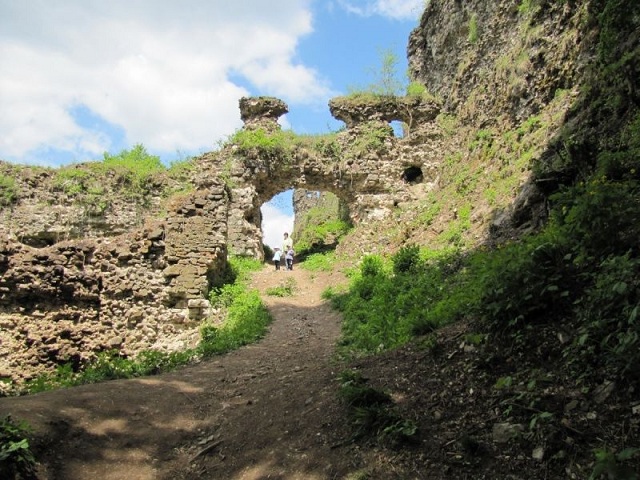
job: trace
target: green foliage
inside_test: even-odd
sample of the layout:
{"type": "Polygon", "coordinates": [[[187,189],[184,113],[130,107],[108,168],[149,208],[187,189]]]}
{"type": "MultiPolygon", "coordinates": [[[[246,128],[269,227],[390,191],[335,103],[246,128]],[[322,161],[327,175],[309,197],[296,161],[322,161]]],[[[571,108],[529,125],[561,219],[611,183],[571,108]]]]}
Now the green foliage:
{"type": "Polygon", "coordinates": [[[623,372],[640,372],[639,338],[640,332],[640,319],[638,313],[640,306],[640,259],[632,257],[628,254],[605,258],[590,275],[590,285],[585,289],[582,297],[576,304],[576,314],[580,322],[578,342],[582,356],[593,357],[595,353],[605,358],[607,362],[623,372]]]}
{"type": "Polygon", "coordinates": [[[158,157],[149,154],[141,144],[137,144],[130,150],[122,150],[118,155],[111,155],[105,151],[102,162],[92,162],[61,167],[57,170],[54,182],[57,188],[61,189],[68,195],[78,197],[80,201],[93,207],[96,213],[101,213],[107,208],[108,204],[104,198],[105,178],[125,195],[131,197],[139,197],[145,195],[149,187],[148,182],[155,175],[166,170],[158,157]]]}
{"type": "Polygon", "coordinates": [[[349,355],[377,352],[404,344],[416,335],[428,334],[440,326],[463,317],[472,311],[480,296],[482,277],[475,277],[473,273],[483,263],[478,259],[473,267],[470,259],[463,259],[457,252],[421,252],[414,246],[410,245],[400,251],[388,262],[377,256],[369,256],[364,258],[359,271],[352,279],[348,291],[343,293],[330,291],[326,293],[333,306],[343,312],[342,338],[340,342],[343,353],[349,355]]]}
{"type": "Polygon", "coordinates": [[[171,178],[181,183],[182,185],[181,191],[191,191],[193,187],[190,182],[190,176],[196,167],[193,158],[187,158],[177,160],[172,162],[167,170],[167,175],[171,178]]]}
{"type": "Polygon", "coordinates": [[[383,122],[368,122],[360,126],[359,134],[346,150],[345,155],[349,157],[360,157],[368,153],[381,150],[384,146],[386,141],[393,136],[393,130],[389,125],[383,122]]]}
{"type": "Polygon", "coordinates": [[[18,193],[14,178],[4,175],[0,174],[0,207],[6,206],[10,205],[16,201],[18,197],[18,193]]]}
{"type": "Polygon", "coordinates": [[[263,158],[270,159],[281,159],[285,161],[291,161],[293,157],[293,152],[296,142],[296,136],[290,131],[286,131],[279,129],[272,131],[268,131],[262,128],[248,130],[244,129],[239,130],[230,137],[229,142],[238,147],[237,153],[250,157],[258,155],[263,158]]]}
{"type": "Polygon", "coordinates": [[[521,0],[521,1],[518,7],[518,12],[523,15],[527,15],[533,12],[537,6],[537,0],[521,0]]]}
{"type": "Polygon", "coordinates": [[[301,266],[303,269],[311,271],[332,271],[337,261],[336,256],[334,252],[326,252],[322,253],[315,253],[307,256],[301,266]]]}
{"type": "Polygon", "coordinates": [[[439,101],[436,97],[428,91],[425,85],[418,81],[410,78],[408,83],[405,79],[400,79],[397,71],[398,59],[395,53],[389,49],[382,49],[378,51],[380,59],[380,66],[371,68],[371,73],[374,80],[371,84],[363,88],[350,88],[348,98],[362,102],[374,102],[383,97],[387,99],[399,98],[405,94],[410,97],[420,97],[426,100],[439,101]]]}
{"type": "Polygon", "coordinates": [[[428,91],[425,85],[417,81],[413,81],[409,83],[406,89],[406,94],[409,96],[421,97],[425,95],[428,95],[428,91]]]}
{"type": "Polygon", "coordinates": [[[36,462],[30,447],[28,437],[30,429],[25,422],[17,422],[8,415],[0,421],[0,477],[6,479],[31,479],[36,478],[36,472],[35,470],[36,462]]]}
{"type": "Polygon", "coordinates": [[[123,179],[132,183],[142,183],[154,174],[165,170],[164,166],[161,162],[159,157],[148,153],[142,144],[137,144],[130,150],[123,149],[118,155],[111,155],[105,152],[103,156],[103,163],[107,169],[121,173],[123,179]]]}
{"type": "Polygon", "coordinates": [[[261,339],[272,320],[257,291],[249,289],[247,285],[251,272],[262,269],[262,263],[252,258],[236,256],[230,258],[226,276],[226,280],[232,282],[213,289],[210,294],[211,305],[226,309],[226,320],[221,326],[205,323],[201,328],[201,341],[197,349],[198,355],[209,356],[224,353],[261,339]]]}
{"type": "Polygon", "coordinates": [[[381,64],[378,68],[373,68],[372,71],[375,82],[369,86],[368,90],[377,95],[390,96],[397,96],[402,95],[404,88],[403,82],[397,78],[397,68],[399,61],[397,55],[390,49],[380,49],[378,52],[381,64]]]}
{"type": "Polygon", "coordinates": [[[420,265],[420,250],[418,245],[405,245],[392,257],[393,267],[393,273],[400,274],[410,272],[416,270],[420,265]]]}
{"type": "Polygon", "coordinates": [[[473,44],[477,43],[479,37],[478,28],[478,23],[477,14],[473,13],[471,17],[469,22],[468,31],[468,39],[469,43],[473,44]]]}
{"type": "Polygon", "coordinates": [[[350,231],[352,227],[348,222],[338,219],[328,220],[320,223],[316,223],[308,216],[313,214],[313,208],[307,214],[307,219],[305,223],[305,228],[297,235],[296,248],[299,255],[303,255],[321,248],[328,244],[335,244],[345,235],[350,231]]]}
{"type": "Polygon", "coordinates": [[[611,480],[639,480],[639,476],[632,466],[625,464],[639,455],[640,449],[636,448],[627,448],[617,453],[605,447],[606,448],[594,449],[595,459],[594,468],[588,480],[598,480],[604,475],[611,480]]]}
{"type": "Polygon", "coordinates": [[[505,246],[486,256],[486,262],[482,268],[484,272],[484,279],[481,314],[495,326],[500,329],[506,328],[515,329],[523,325],[540,320],[548,321],[563,317],[571,308],[570,294],[568,287],[571,283],[572,272],[570,258],[567,251],[556,243],[542,236],[530,239],[524,242],[505,246]]]}
{"type": "Polygon", "coordinates": [[[360,373],[353,370],[345,370],[340,375],[340,387],[339,394],[348,407],[352,425],[355,430],[353,439],[369,436],[377,438],[381,442],[388,443],[392,446],[398,446],[414,439],[417,434],[417,426],[413,421],[401,418],[394,408],[393,402],[389,394],[371,387],[367,384],[367,380],[360,373]]]}
{"type": "Polygon", "coordinates": [[[283,297],[288,297],[294,295],[295,288],[295,280],[292,278],[288,278],[283,282],[281,282],[278,286],[272,287],[266,289],[266,294],[270,296],[283,297]]]}
{"type": "Polygon", "coordinates": [[[436,120],[437,125],[443,130],[445,134],[449,136],[453,136],[457,132],[458,128],[458,120],[456,116],[449,114],[445,113],[441,113],[437,115],[436,120]]]}
{"type": "Polygon", "coordinates": [[[337,133],[327,133],[329,134],[311,135],[298,135],[296,138],[296,142],[302,146],[309,148],[319,153],[323,156],[337,161],[341,158],[342,149],[338,141],[337,133]]]}
{"type": "Polygon", "coordinates": [[[228,261],[217,285],[213,285],[209,297],[211,304],[215,306],[229,306],[233,301],[234,292],[239,289],[243,288],[249,279],[251,273],[262,268],[261,262],[251,257],[239,256],[231,256],[228,261]]]}
{"type": "Polygon", "coordinates": [[[617,252],[623,253],[636,247],[640,226],[638,222],[638,213],[640,205],[640,189],[636,181],[624,182],[613,182],[596,177],[585,183],[579,184],[552,197],[557,203],[554,217],[567,241],[573,244],[580,261],[598,257],[604,257],[617,252]]]}
{"type": "Polygon", "coordinates": [[[254,342],[263,337],[272,318],[260,298],[259,293],[255,290],[246,289],[239,291],[233,302],[228,308],[226,322],[221,326],[206,325],[201,328],[202,339],[197,349],[198,353],[204,356],[209,356],[228,352],[250,343],[254,342]]]}
{"type": "Polygon", "coordinates": [[[66,388],[79,385],[96,383],[121,378],[132,378],[166,372],[188,363],[195,357],[195,352],[191,350],[176,352],[163,352],[155,350],[147,350],[142,352],[135,358],[126,357],[116,350],[99,352],[94,359],[83,365],[75,366],[70,363],[59,365],[54,373],[44,374],[28,382],[26,388],[29,393],[35,393],[60,388],[66,388]]]}

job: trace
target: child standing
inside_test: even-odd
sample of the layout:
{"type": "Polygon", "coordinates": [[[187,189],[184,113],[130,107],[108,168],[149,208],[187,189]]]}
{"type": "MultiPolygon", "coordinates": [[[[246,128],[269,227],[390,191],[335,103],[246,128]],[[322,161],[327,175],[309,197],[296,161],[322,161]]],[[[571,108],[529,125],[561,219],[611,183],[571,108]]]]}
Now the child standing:
{"type": "Polygon", "coordinates": [[[276,271],[280,270],[280,266],[281,254],[282,253],[279,248],[276,247],[274,250],[273,262],[274,262],[275,269],[276,271]]]}
{"type": "Polygon", "coordinates": [[[293,267],[294,251],[291,247],[285,254],[285,258],[287,270],[293,270],[293,267]]]}

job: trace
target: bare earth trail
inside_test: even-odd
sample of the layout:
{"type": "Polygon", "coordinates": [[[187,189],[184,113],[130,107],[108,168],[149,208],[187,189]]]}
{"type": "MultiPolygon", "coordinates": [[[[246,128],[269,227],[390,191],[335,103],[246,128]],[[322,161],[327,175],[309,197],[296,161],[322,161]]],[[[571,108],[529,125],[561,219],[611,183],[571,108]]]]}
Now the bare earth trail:
{"type": "Polygon", "coordinates": [[[0,413],[25,420],[33,427],[36,437],[34,448],[40,463],[39,478],[48,480],[195,479],[339,479],[360,468],[356,445],[337,447],[349,434],[337,394],[336,376],[340,369],[333,357],[335,343],[340,333],[340,317],[320,296],[325,287],[343,282],[342,276],[325,272],[310,272],[300,269],[276,272],[270,265],[254,275],[253,286],[261,291],[274,320],[266,336],[258,343],[171,373],[139,379],[114,381],[16,398],[0,398],[0,413]],[[294,296],[282,298],[264,295],[265,289],[282,284],[287,277],[295,280],[294,296]]]}

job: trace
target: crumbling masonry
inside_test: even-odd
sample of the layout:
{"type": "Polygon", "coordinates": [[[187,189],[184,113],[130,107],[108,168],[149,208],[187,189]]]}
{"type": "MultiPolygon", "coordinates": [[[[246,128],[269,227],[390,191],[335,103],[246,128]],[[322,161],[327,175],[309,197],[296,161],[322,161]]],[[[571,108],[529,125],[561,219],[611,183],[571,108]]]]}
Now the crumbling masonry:
{"type": "MultiPolygon", "coordinates": [[[[260,206],[278,193],[290,189],[333,192],[346,207],[354,224],[390,216],[393,208],[436,184],[440,133],[434,121],[439,106],[418,97],[394,98],[334,98],[329,104],[332,114],[347,125],[325,148],[309,148],[298,142],[275,154],[230,143],[221,150],[197,157],[191,177],[193,192],[173,197],[167,207],[160,198],[151,198],[144,207],[120,199],[111,210],[96,213],[43,186],[51,179],[46,170],[22,170],[17,180],[21,193],[17,203],[0,210],[0,378],[16,385],[62,363],[80,364],[100,351],[115,349],[128,356],[147,349],[176,350],[193,346],[198,340],[198,324],[212,313],[206,295],[225,269],[228,253],[263,258],[260,206]],[[403,121],[406,133],[402,139],[394,136],[391,121],[403,121]]],[[[289,110],[283,101],[269,97],[240,99],[244,131],[258,130],[268,135],[280,131],[277,119],[289,110]]]]}

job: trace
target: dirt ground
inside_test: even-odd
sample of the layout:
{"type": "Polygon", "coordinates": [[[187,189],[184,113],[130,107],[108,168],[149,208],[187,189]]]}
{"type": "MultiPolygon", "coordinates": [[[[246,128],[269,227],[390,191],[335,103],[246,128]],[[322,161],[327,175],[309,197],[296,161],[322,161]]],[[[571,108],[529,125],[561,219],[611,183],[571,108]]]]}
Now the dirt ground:
{"type": "Polygon", "coordinates": [[[328,285],[344,281],[340,274],[312,273],[299,269],[276,272],[268,266],[254,276],[253,285],[262,292],[290,278],[294,278],[295,294],[289,297],[262,296],[274,318],[266,337],[258,343],[171,373],[139,379],[114,381],[39,394],[26,397],[0,399],[0,412],[28,422],[36,432],[35,447],[42,479],[81,480],[96,478],[107,480],[214,478],[218,479],[310,479],[340,478],[353,469],[350,459],[332,449],[345,433],[338,411],[342,408],[336,396],[337,366],[333,359],[334,346],[340,332],[340,318],[319,296],[328,285]]]}
{"type": "Polygon", "coordinates": [[[38,470],[40,480],[123,480],[216,479],[234,480],[497,479],[521,480],[570,478],[587,479],[593,470],[593,449],[604,444],[616,449],[637,445],[640,427],[640,409],[635,392],[603,382],[604,390],[577,388],[560,371],[544,373],[544,390],[528,391],[532,373],[521,380],[520,372],[543,372],[544,366],[553,367],[553,356],[543,347],[556,341],[554,331],[531,347],[538,349],[532,357],[519,358],[517,352],[481,347],[467,340],[474,329],[469,324],[458,324],[397,350],[345,364],[334,356],[342,319],[320,296],[325,287],[346,282],[340,273],[274,270],[268,265],[254,276],[253,285],[262,292],[293,277],[296,292],[291,297],[262,296],[274,318],[267,335],[258,343],[168,374],[138,379],[114,381],[22,397],[0,399],[0,414],[27,421],[34,429],[33,449],[40,463],[38,470]],[[370,379],[372,387],[390,393],[402,417],[419,426],[416,441],[396,449],[370,439],[353,440],[346,408],[338,394],[338,373],[349,367],[370,379]],[[513,385],[496,388],[497,378],[513,378],[513,385]],[[539,364],[528,364],[533,357],[539,364]]]}

